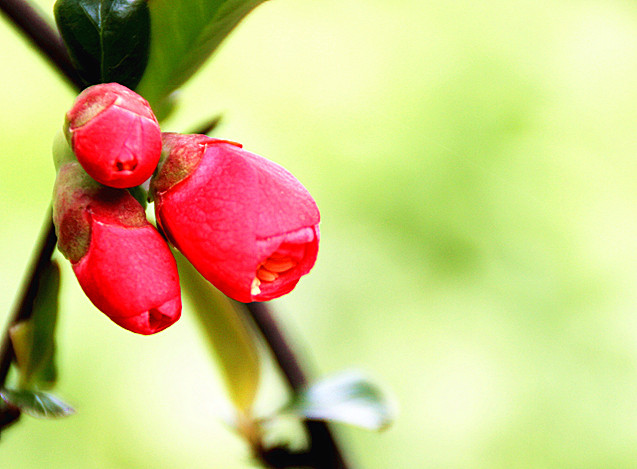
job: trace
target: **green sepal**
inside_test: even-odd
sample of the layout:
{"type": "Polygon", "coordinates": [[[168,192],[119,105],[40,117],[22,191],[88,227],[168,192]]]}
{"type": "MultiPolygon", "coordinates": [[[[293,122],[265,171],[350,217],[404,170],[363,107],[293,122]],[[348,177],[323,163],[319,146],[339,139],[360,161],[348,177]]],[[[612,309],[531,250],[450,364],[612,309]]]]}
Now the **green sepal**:
{"type": "Polygon", "coordinates": [[[40,391],[22,390],[17,390],[2,388],[0,391],[0,398],[8,405],[19,408],[22,413],[38,418],[51,419],[63,417],[71,415],[76,412],[71,406],[64,402],[58,397],[50,393],[40,391]]]}
{"type": "Polygon", "coordinates": [[[58,300],[60,288],[60,269],[56,261],[52,261],[43,272],[40,278],[37,292],[34,300],[33,311],[31,317],[12,326],[9,330],[19,372],[19,389],[46,388],[51,387],[55,382],[57,375],[54,361],[55,347],[55,330],[58,313],[58,300]]]}
{"type": "Polygon", "coordinates": [[[102,83],[117,82],[133,90],[138,85],[148,62],[150,42],[150,14],[147,0],[57,0],[54,7],[56,22],[74,65],[87,86],[102,83]]]}

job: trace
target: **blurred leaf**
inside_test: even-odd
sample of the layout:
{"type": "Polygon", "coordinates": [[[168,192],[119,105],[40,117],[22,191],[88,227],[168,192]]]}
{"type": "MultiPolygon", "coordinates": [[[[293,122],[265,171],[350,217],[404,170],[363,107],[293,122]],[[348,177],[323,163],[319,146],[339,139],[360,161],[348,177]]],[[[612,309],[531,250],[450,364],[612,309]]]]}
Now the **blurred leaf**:
{"type": "Polygon", "coordinates": [[[395,412],[390,400],[377,384],[357,371],[348,371],[325,379],[316,383],[296,396],[282,412],[313,420],[323,420],[350,424],[372,430],[381,430],[386,428],[393,420],[395,412]]]}
{"type": "Polygon", "coordinates": [[[30,388],[35,384],[49,386],[55,382],[56,374],[54,362],[55,342],[54,335],[58,312],[58,300],[60,284],[60,274],[59,267],[56,261],[52,261],[42,274],[35,299],[32,316],[28,320],[19,322],[10,328],[10,335],[18,366],[20,378],[20,388],[30,388]]]}
{"type": "Polygon", "coordinates": [[[151,45],[148,66],[137,91],[149,101],[159,119],[163,118],[164,100],[196,72],[222,41],[247,14],[265,0],[150,0],[149,5],[151,16],[151,45]]]}
{"type": "Polygon", "coordinates": [[[260,365],[258,352],[255,341],[246,324],[239,314],[231,300],[221,293],[199,274],[189,262],[180,253],[175,252],[184,293],[189,297],[206,334],[210,346],[218,358],[223,378],[232,401],[237,408],[246,413],[250,410],[257,392],[260,376],[260,365]]]}
{"type": "Polygon", "coordinates": [[[53,394],[39,391],[21,390],[0,389],[0,397],[7,404],[17,407],[23,412],[34,417],[51,419],[54,418],[64,417],[75,413],[74,409],[53,394]]]}
{"type": "Polygon", "coordinates": [[[93,85],[99,83],[117,82],[132,89],[136,87],[142,77],[148,61],[150,42],[150,16],[147,0],[58,0],[54,7],[56,22],[67,47],[72,60],[80,75],[87,85],[93,85]]]}

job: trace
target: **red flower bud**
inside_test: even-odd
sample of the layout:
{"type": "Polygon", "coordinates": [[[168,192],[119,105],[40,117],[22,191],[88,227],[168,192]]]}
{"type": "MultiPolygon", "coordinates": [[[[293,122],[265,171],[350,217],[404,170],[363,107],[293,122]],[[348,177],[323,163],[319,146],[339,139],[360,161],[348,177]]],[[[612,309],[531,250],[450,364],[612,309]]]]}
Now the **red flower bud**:
{"type": "Polygon", "coordinates": [[[311,195],[286,169],[264,158],[243,150],[239,144],[198,135],[164,134],[163,141],[165,157],[156,176],[150,181],[158,221],[170,240],[188,259],[203,276],[228,296],[242,302],[261,301],[273,299],[291,291],[301,276],[309,272],[316,260],[319,240],[319,211],[311,195]]]}
{"type": "Polygon", "coordinates": [[[67,113],[65,128],[69,142],[81,165],[92,178],[105,185],[118,188],[127,188],[140,185],[150,177],[157,166],[161,153],[161,132],[157,121],[148,103],[139,95],[127,88],[116,83],[94,85],[86,89],[78,96],[72,109],[67,113]]]}
{"type": "Polygon", "coordinates": [[[83,290],[94,305],[117,324],[133,332],[149,335],[160,331],[178,321],[181,311],[180,287],[175,259],[163,238],[146,219],[143,208],[127,191],[100,186],[87,175],[77,162],[64,164],[59,170],[54,191],[54,210],[53,215],[60,251],[72,262],[72,267],[83,290]]]}

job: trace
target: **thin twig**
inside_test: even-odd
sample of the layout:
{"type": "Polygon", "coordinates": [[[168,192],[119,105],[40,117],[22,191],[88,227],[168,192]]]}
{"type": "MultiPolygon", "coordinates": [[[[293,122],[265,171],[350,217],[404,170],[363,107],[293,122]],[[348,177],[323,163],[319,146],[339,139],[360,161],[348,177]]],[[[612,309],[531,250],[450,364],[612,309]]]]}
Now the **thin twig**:
{"type": "MultiPolygon", "coordinates": [[[[295,354],[287,338],[266,304],[262,303],[248,303],[246,307],[259,330],[274,353],[274,357],[291,388],[295,392],[301,392],[308,384],[308,378],[301,365],[299,355],[295,354]]],[[[299,466],[298,456],[307,456],[304,466],[308,466],[317,469],[346,469],[350,466],[345,462],[343,455],[336,442],[326,422],[308,420],[304,422],[310,437],[310,447],[308,453],[304,455],[298,455],[283,451],[279,447],[275,452],[262,454],[264,458],[275,467],[295,467],[299,466]]]]}

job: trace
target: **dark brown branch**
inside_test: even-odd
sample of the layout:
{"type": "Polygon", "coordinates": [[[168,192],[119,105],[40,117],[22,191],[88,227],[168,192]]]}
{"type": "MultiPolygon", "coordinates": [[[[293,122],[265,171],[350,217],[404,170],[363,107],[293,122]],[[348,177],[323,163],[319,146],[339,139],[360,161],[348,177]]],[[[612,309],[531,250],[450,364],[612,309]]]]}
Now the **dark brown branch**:
{"type": "MultiPolygon", "coordinates": [[[[280,448],[262,454],[262,458],[274,467],[282,468],[304,466],[320,469],[345,469],[349,468],[327,424],[320,421],[304,421],[305,425],[310,437],[310,447],[308,452],[303,454],[296,454],[287,452],[280,448]]],[[[295,354],[288,340],[266,304],[262,303],[250,303],[246,306],[253,320],[273,352],[275,359],[292,390],[298,392],[304,389],[308,384],[308,377],[301,366],[298,354],[295,354]]]]}
{"type": "Polygon", "coordinates": [[[54,66],[57,70],[63,74],[68,81],[78,89],[85,88],[73,66],[61,38],[57,32],[41,14],[27,2],[23,0],[0,0],[0,9],[11,21],[54,66]]]}
{"type": "Polygon", "coordinates": [[[0,388],[4,385],[14,354],[9,335],[9,327],[21,321],[29,318],[32,314],[34,302],[39,286],[39,281],[42,274],[48,267],[51,261],[51,257],[55,248],[57,239],[51,220],[50,208],[47,212],[47,216],[44,228],[37,245],[37,249],[34,253],[29,270],[25,277],[23,285],[21,288],[21,293],[12,315],[9,319],[6,330],[0,345],[0,388]]]}
{"type": "Polygon", "coordinates": [[[294,391],[298,391],[304,388],[308,383],[308,379],[305,373],[301,368],[295,355],[284,334],[266,304],[256,302],[247,304],[246,306],[251,316],[264,338],[271,344],[276,344],[278,353],[274,357],[290,386],[294,391]]]}
{"type": "MultiPolygon", "coordinates": [[[[23,281],[23,285],[15,307],[7,322],[5,331],[0,344],[0,387],[4,387],[11,364],[15,356],[11,342],[9,330],[12,325],[31,317],[35,298],[38,291],[40,278],[51,262],[51,257],[55,248],[57,240],[49,208],[45,221],[45,225],[41,234],[28,271],[23,281]]],[[[0,431],[17,421],[20,416],[19,409],[11,406],[7,406],[0,409],[0,431]]]]}

